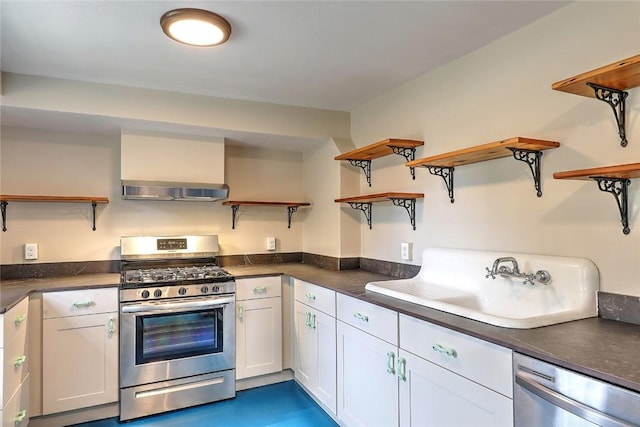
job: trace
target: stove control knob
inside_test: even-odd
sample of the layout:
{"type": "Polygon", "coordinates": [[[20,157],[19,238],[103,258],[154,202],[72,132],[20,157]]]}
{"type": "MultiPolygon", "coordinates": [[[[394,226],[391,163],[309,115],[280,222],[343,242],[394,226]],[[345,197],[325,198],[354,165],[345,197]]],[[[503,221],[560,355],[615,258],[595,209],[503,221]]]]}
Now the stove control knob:
{"type": "Polygon", "coordinates": [[[185,295],[187,293],[187,289],[184,287],[180,287],[178,291],[179,295],[185,295]]]}
{"type": "Polygon", "coordinates": [[[143,290],[141,293],[141,297],[146,299],[147,298],[150,296],[150,292],[147,290],[143,290]]]}
{"type": "Polygon", "coordinates": [[[162,296],[162,291],[161,289],[157,289],[155,290],[153,295],[158,298],[162,296]]]}
{"type": "Polygon", "coordinates": [[[202,286],[201,289],[201,293],[205,294],[209,292],[209,290],[208,286],[202,286]]]}

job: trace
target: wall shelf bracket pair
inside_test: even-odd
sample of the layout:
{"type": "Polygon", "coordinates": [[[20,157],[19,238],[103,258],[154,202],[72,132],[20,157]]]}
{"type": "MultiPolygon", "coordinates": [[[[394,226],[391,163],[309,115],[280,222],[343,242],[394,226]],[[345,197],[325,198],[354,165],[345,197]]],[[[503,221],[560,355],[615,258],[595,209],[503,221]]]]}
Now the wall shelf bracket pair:
{"type": "Polygon", "coordinates": [[[309,206],[311,203],[303,202],[276,202],[254,201],[224,201],[223,204],[231,207],[232,213],[232,229],[235,229],[236,219],[240,206],[281,206],[287,208],[287,212],[288,228],[291,229],[291,223],[293,214],[297,211],[300,206],[309,206]]]}
{"type": "Polygon", "coordinates": [[[412,228],[416,231],[416,215],[415,213],[416,199],[425,197],[423,193],[403,193],[389,192],[383,193],[343,198],[334,200],[337,203],[347,203],[352,208],[362,211],[370,229],[372,229],[372,204],[376,202],[390,201],[396,206],[404,207],[408,214],[412,228]]]}
{"type": "Polygon", "coordinates": [[[543,150],[555,148],[559,146],[558,142],[517,137],[442,154],[409,162],[405,165],[410,166],[417,166],[425,167],[433,175],[439,176],[444,180],[451,203],[454,203],[454,173],[455,167],[509,156],[510,152],[516,160],[526,163],[529,167],[533,178],[537,196],[542,197],[540,164],[543,150]]]}
{"type": "MultiPolygon", "coordinates": [[[[400,155],[405,158],[405,161],[411,161],[415,159],[416,146],[421,146],[425,143],[422,141],[402,139],[387,139],[373,144],[350,151],[335,157],[335,160],[347,160],[352,166],[359,167],[363,170],[367,183],[371,188],[371,160],[392,154],[400,155]]],[[[415,181],[415,169],[412,167],[410,171],[412,177],[415,181]]]]}
{"type": "Polygon", "coordinates": [[[640,54],[608,65],[552,84],[552,89],[583,96],[595,98],[608,104],[613,110],[622,147],[626,147],[628,143],[625,126],[625,101],[629,93],[624,90],[640,86],[640,54]]]}

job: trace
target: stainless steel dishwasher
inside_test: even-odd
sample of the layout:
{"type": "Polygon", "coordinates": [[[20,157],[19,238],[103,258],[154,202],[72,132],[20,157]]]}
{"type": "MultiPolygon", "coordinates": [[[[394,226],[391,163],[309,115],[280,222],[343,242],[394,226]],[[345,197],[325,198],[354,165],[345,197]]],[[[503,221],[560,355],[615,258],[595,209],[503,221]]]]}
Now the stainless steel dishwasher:
{"type": "Polygon", "coordinates": [[[514,415],[516,427],[582,427],[586,426],[621,427],[640,426],[640,394],[553,365],[518,353],[514,353],[514,415]]]}

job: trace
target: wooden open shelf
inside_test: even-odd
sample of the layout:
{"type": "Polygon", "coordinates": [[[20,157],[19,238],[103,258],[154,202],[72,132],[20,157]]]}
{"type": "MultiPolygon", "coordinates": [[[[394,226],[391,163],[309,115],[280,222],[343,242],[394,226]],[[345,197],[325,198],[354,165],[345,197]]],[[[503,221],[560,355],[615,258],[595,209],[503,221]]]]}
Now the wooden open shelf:
{"type": "Polygon", "coordinates": [[[595,98],[595,94],[593,89],[586,84],[592,83],[618,90],[625,90],[640,86],[640,55],[637,55],[611,64],[556,82],[552,84],[552,89],[582,96],[595,98]]]}
{"type": "Polygon", "coordinates": [[[6,221],[6,213],[8,202],[25,202],[66,203],[88,203],[92,204],[93,222],[92,230],[96,230],[95,220],[96,218],[95,212],[97,204],[105,204],[109,203],[109,199],[105,197],[79,196],[52,196],[30,195],[0,195],[0,207],[2,215],[2,230],[7,232],[6,221]]]}
{"type": "Polygon", "coordinates": [[[628,217],[628,188],[631,179],[640,178],[640,163],[635,163],[631,164],[618,165],[577,170],[557,172],[552,176],[556,179],[575,180],[590,180],[595,181],[598,185],[599,190],[612,194],[615,198],[619,209],[623,231],[625,235],[630,233],[628,217]]]}
{"type": "MultiPolygon", "coordinates": [[[[415,159],[415,151],[416,147],[424,145],[424,142],[419,140],[399,139],[388,139],[341,154],[335,157],[335,160],[348,160],[352,166],[360,167],[363,171],[368,184],[371,186],[371,160],[381,157],[393,154],[397,154],[403,156],[407,162],[415,159]]],[[[411,174],[413,179],[415,179],[415,170],[411,168],[411,174]]]]}
{"type": "Polygon", "coordinates": [[[348,203],[354,209],[361,210],[364,214],[370,229],[372,228],[372,203],[391,201],[394,205],[404,207],[407,211],[412,226],[414,230],[416,229],[415,222],[415,207],[416,199],[420,198],[424,198],[424,193],[389,192],[380,193],[335,199],[336,203],[348,203]]]}
{"type": "Polygon", "coordinates": [[[519,137],[514,137],[509,139],[498,141],[436,155],[407,162],[406,167],[426,167],[432,175],[441,176],[445,182],[451,203],[454,202],[453,175],[454,167],[481,162],[512,156],[517,160],[523,161],[529,165],[532,173],[538,197],[542,195],[540,184],[540,165],[541,151],[556,148],[560,146],[559,142],[519,137]]]}
{"type": "Polygon", "coordinates": [[[582,96],[595,98],[608,104],[613,110],[622,147],[626,147],[627,143],[625,123],[626,99],[629,93],[624,90],[640,86],[640,54],[578,75],[552,84],[552,89],[582,96]]]}
{"type": "Polygon", "coordinates": [[[291,228],[291,219],[294,212],[296,212],[299,207],[304,206],[310,206],[310,203],[306,202],[289,202],[267,201],[225,201],[221,204],[232,207],[232,229],[235,229],[236,215],[238,211],[240,206],[263,206],[286,207],[288,214],[288,228],[291,228]]]}

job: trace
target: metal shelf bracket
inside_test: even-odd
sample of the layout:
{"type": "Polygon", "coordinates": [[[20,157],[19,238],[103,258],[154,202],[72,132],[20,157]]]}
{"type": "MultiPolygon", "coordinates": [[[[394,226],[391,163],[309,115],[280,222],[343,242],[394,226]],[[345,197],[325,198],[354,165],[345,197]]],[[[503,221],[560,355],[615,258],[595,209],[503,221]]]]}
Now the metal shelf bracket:
{"type": "Polygon", "coordinates": [[[623,178],[617,178],[599,177],[595,176],[590,178],[597,182],[599,190],[610,193],[615,197],[621,217],[621,222],[623,229],[623,234],[628,235],[630,231],[628,219],[628,187],[631,182],[629,179],[623,178]]]}
{"type": "Polygon", "coordinates": [[[91,201],[92,211],[92,230],[95,231],[96,231],[96,212],[97,202],[93,201],[92,203],[91,201]]]}
{"type": "Polygon", "coordinates": [[[348,202],[351,208],[361,210],[364,214],[370,229],[372,229],[372,203],[370,202],[366,203],[352,202],[348,202]]]}
{"type": "Polygon", "coordinates": [[[348,159],[349,163],[353,166],[360,167],[363,171],[365,175],[369,187],[371,187],[371,160],[364,160],[348,159]]]}
{"type": "MultiPolygon", "coordinates": [[[[395,154],[403,156],[407,162],[415,160],[415,155],[416,149],[409,147],[402,147],[390,145],[387,147],[391,148],[392,152],[395,154]]],[[[415,179],[415,167],[410,167],[410,173],[414,181],[415,179]]]]}
{"type": "Polygon", "coordinates": [[[0,201],[0,207],[2,218],[2,231],[5,232],[7,231],[6,224],[6,210],[8,202],[4,201],[0,201]]]}
{"type": "Polygon", "coordinates": [[[446,167],[434,166],[426,165],[425,167],[428,169],[429,173],[433,175],[440,176],[444,181],[448,191],[449,198],[451,203],[454,203],[454,167],[446,167]]]}
{"type": "Polygon", "coordinates": [[[287,207],[288,215],[288,227],[290,230],[291,226],[291,222],[293,213],[297,211],[298,207],[299,206],[289,206],[287,207]]]}
{"type": "Polygon", "coordinates": [[[415,219],[415,209],[416,199],[408,199],[394,198],[390,198],[394,205],[397,206],[404,207],[408,213],[413,230],[416,230],[415,219]]]}
{"type": "Polygon", "coordinates": [[[540,161],[542,156],[542,152],[537,150],[531,150],[507,147],[513,154],[514,159],[527,163],[529,167],[534,181],[534,185],[536,190],[537,197],[542,197],[541,184],[540,161]]]}
{"type": "Polygon", "coordinates": [[[628,96],[628,92],[603,86],[589,82],[585,83],[593,89],[596,99],[607,103],[613,110],[618,129],[618,134],[621,140],[621,146],[626,147],[628,143],[626,138],[625,121],[625,100],[628,96]]]}
{"type": "Polygon", "coordinates": [[[236,216],[239,209],[239,205],[231,205],[232,215],[232,229],[235,229],[236,216]]]}

